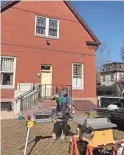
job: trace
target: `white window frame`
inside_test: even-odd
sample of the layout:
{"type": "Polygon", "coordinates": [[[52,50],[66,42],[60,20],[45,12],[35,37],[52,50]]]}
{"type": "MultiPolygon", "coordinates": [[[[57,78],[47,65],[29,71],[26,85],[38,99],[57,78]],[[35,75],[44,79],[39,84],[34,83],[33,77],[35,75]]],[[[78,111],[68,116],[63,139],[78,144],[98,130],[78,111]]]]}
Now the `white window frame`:
{"type": "Polygon", "coordinates": [[[38,15],[35,15],[35,36],[43,37],[48,38],[55,39],[59,39],[59,20],[52,18],[50,18],[38,15]],[[43,34],[36,33],[37,17],[38,16],[46,19],[46,24],[45,35],[43,34]],[[50,36],[49,33],[49,19],[57,21],[57,36],[50,36]]]}
{"type": "Polygon", "coordinates": [[[72,90],[84,90],[84,64],[78,63],[72,63],[72,90]],[[80,87],[73,87],[73,66],[74,64],[78,64],[82,65],[82,86],[80,87]]]}
{"type": "MultiPolygon", "coordinates": [[[[16,57],[8,56],[0,56],[0,65],[1,65],[1,58],[10,58],[14,59],[14,65],[13,78],[13,85],[4,85],[0,84],[1,89],[14,89],[15,87],[15,83],[16,69],[16,57]]],[[[1,69],[0,72],[1,74],[1,69]]],[[[5,71],[5,73],[6,73],[6,72],[5,71]]],[[[1,66],[0,66],[0,67],[1,67],[1,66]]]]}

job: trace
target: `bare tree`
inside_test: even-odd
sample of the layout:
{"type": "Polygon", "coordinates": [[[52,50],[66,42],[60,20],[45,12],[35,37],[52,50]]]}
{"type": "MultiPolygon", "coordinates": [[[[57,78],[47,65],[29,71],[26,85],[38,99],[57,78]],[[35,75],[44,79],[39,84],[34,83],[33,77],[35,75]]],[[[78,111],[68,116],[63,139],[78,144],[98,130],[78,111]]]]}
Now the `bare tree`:
{"type": "MultiPolygon", "coordinates": [[[[124,63],[124,42],[123,40],[123,44],[121,48],[121,58],[124,63]]],[[[124,73],[120,73],[120,81],[124,81],[124,73]]],[[[124,71],[124,66],[122,66],[123,68],[124,71]]]]}
{"type": "Polygon", "coordinates": [[[110,51],[107,46],[106,42],[104,42],[104,44],[103,42],[101,46],[99,46],[99,48],[97,50],[97,55],[96,56],[97,60],[96,73],[96,82],[98,86],[100,83],[100,72],[104,64],[110,62],[109,57],[108,59],[110,52],[110,51]]]}
{"type": "Polygon", "coordinates": [[[96,67],[97,71],[98,73],[102,68],[104,64],[110,62],[110,59],[108,58],[110,54],[110,51],[107,46],[106,42],[102,43],[101,47],[100,45],[97,51],[97,69],[96,67]]]}

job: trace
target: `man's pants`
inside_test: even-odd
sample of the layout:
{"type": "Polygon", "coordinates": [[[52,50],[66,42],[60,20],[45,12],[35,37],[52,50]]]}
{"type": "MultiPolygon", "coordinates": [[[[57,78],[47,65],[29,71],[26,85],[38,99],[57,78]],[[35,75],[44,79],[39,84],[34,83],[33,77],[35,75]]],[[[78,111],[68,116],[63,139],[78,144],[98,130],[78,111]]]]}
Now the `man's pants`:
{"type": "Polygon", "coordinates": [[[57,111],[61,111],[62,113],[63,120],[61,122],[57,122],[54,124],[53,133],[55,133],[57,137],[60,136],[60,135],[63,130],[63,134],[66,135],[67,134],[67,130],[68,124],[67,125],[68,118],[67,114],[66,116],[67,104],[64,103],[60,105],[58,104],[56,108],[57,111]]]}
{"type": "Polygon", "coordinates": [[[53,133],[55,133],[58,138],[61,134],[62,132],[63,130],[63,134],[66,135],[67,135],[67,129],[68,123],[67,125],[67,120],[64,121],[58,122],[57,122],[54,124],[53,133]]]}
{"type": "Polygon", "coordinates": [[[63,118],[67,117],[66,116],[67,104],[63,103],[61,105],[57,104],[56,111],[61,111],[62,113],[63,118]]]}

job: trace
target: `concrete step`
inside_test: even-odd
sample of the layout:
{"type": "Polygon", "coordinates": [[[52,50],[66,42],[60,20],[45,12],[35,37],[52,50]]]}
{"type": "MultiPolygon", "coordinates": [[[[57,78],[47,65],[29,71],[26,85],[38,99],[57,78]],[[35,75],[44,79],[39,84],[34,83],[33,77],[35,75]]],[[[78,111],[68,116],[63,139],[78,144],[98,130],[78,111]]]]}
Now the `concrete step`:
{"type": "Polygon", "coordinates": [[[17,117],[18,116],[14,114],[13,111],[7,112],[9,111],[1,111],[1,115],[0,120],[9,119],[16,119],[17,117]]]}
{"type": "Polygon", "coordinates": [[[43,102],[39,102],[39,103],[34,105],[31,107],[27,109],[26,110],[24,114],[21,116],[25,117],[29,116],[33,116],[35,112],[44,111],[52,111],[50,110],[55,109],[56,105],[56,102],[53,100],[43,100],[43,102]]]}
{"type": "Polygon", "coordinates": [[[43,105],[52,106],[56,106],[56,101],[54,100],[43,100],[43,105]]]}

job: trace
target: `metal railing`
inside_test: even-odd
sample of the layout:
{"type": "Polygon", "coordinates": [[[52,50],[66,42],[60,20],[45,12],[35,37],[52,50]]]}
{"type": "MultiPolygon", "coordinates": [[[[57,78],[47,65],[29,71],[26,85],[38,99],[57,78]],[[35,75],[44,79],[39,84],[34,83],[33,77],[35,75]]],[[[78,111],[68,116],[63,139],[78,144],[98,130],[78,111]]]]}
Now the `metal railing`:
{"type": "Polygon", "coordinates": [[[44,84],[43,86],[42,84],[42,94],[41,94],[43,99],[50,99],[51,96],[58,93],[59,94],[61,94],[62,91],[65,87],[68,91],[69,95],[73,96],[72,95],[72,87],[69,85],[57,85],[53,84],[55,85],[44,84]]]}
{"type": "Polygon", "coordinates": [[[34,90],[38,89],[40,86],[41,85],[37,85],[39,86],[33,87],[33,89],[29,89],[31,90],[25,92],[25,93],[22,94],[17,97],[16,96],[16,100],[17,100],[24,96],[29,94],[34,90]]]}
{"type": "Polygon", "coordinates": [[[21,111],[23,114],[25,110],[35,104],[36,104],[41,100],[42,102],[41,90],[42,92],[41,85],[40,85],[36,87],[32,90],[26,92],[19,96],[14,100],[16,100],[16,104],[19,104],[19,108],[18,111],[21,111]]]}
{"type": "Polygon", "coordinates": [[[19,112],[20,110],[23,114],[25,111],[25,110],[33,105],[38,103],[40,101],[42,102],[44,100],[50,99],[51,96],[57,93],[62,93],[60,92],[64,89],[62,88],[67,88],[68,90],[68,92],[71,96],[72,94],[72,90],[71,86],[67,85],[53,85],[45,84],[43,85],[39,85],[32,90],[26,92],[19,96],[14,100],[16,100],[16,104],[17,104],[21,105],[19,107],[19,112]]]}

